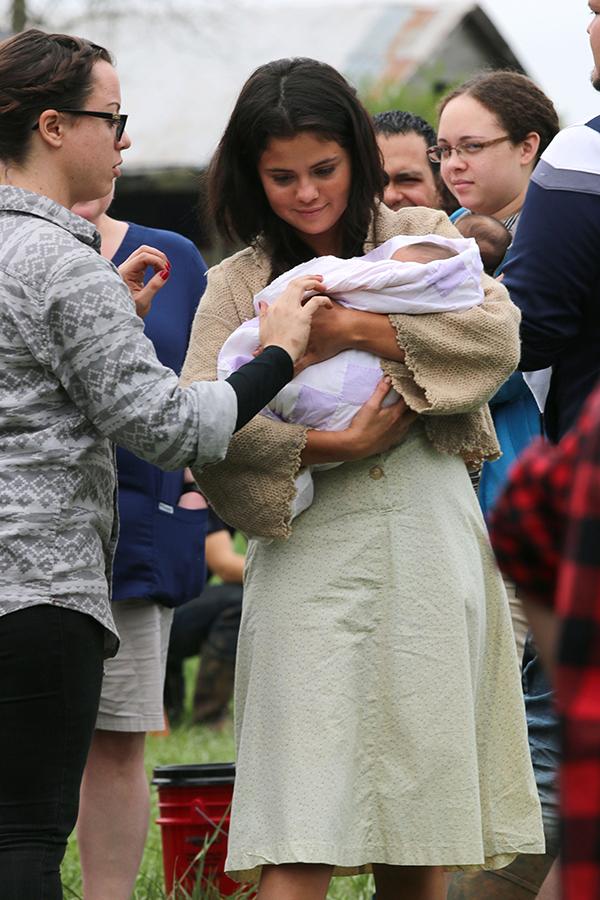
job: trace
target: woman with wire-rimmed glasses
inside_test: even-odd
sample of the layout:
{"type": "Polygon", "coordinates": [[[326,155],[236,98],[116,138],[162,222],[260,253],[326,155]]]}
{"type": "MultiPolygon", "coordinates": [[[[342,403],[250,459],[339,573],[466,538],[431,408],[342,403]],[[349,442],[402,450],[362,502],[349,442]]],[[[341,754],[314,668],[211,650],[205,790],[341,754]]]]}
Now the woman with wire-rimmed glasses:
{"type": "MultiPolygon", "coordinates": [[[[499,71],[476,75],[441,100],[437,144],[427,150],[430,159],[440,164],[441,175],[448,188],[462,205],[451,217],[454,222],[472,213],[492,216],[502,222],[514,236],[532,171],[539,157],[558,130],[558,117],[551,101],[532,80],[518,73],[499,71]]],[[[484,464],[479,485],[479,496],[482,509],[487,518],[503,486],[508,469],[516,457],[540,430],[539,410],[520,373],[515,373],[492,400],[491,406],[503,453],[500,460],[484,464]]],[[[513,611],[518,651],[522,656],[525,630],[520,604],[516,604],[513,611]]]]}
{"type": "MultiPolygon", "coordinates": [[[[558,118],[551,100],[526,76],[512,72],[486,72],[466,82],[441,100],[437,146],[429,149],[430,158],[439,162],[443,180],[463,207],[454,216],[483,213],[501,220],[514,236],[532,172],[539,158],[558,130],[558,118]]],[[[505,870],[492,873],[476,873],[455,877],[449,889],[449,900],[477,900],[483,896],[499,900],[509,900],[536,895],[557,851],[557,813],[552,770],[557,751],[551,717],[549,687],[543,683],[538,665],[528,644],[525,649],[523,678],[532,758],[542,805],[547,854],[521,856],[505,870]]],[[[485,516],[489,514],[504,484],[511,465],[541,429],[539,409],[520,372],[515,372],[491,400],[490,407],[503,454],[498,461],[483,463],[478,496],[485,516]]],[[[523,657],[527,625],[514,584],[505,581],[519,656],[523,657]]]]}
{"type": "MultiPolygon", "coordinates": [[[[0,470],[0,712],[4,729],[0,770],[0,896],[5,900],[61,899],[59,868],[77,813],[80,780],[96,717],[104,657],[115,654],[118,642],[109,604],[110,573],[116,537],[114,442],[164,468],[205,465],[223,457],[232,434],[262,408],[293,375],[293,363],[305,350],[313,310],[329,301],[317,298],[302,306],[305,290],[319,287],[315,278],[294,285],[263,319],[263,354],[227,383],[197,382],[182,390],[174,373],[160,364],[135,312],[129,291],[110,262],[99,256],[99,238],[92,225],[70,212],[74,204],[106,195],[120,172],[123,151],[131,145],[120,109],[120,86],[108,51],[79,38],[30,30],[0,43],[0,470]]],[[[137,310],[143,313],[171,268],[165,255],[144,246],[131,257],[124,271],[136,293],[137,310]],[[148,264],[158,271],[146,289],[142,284],[148,264]]]]}
{"type": "Polygon", "coordinates": [[[558,130],[558,118],[552,102],[529,78],[514,72],[486,72],[467,81],[443,98],[440,105],[437,145],[428,149],[429,160],[440,163],[442,179],[463,208],[477,214],[487,214],[499,219],[514,233],[531,174],[539,157],[558,130]]]}

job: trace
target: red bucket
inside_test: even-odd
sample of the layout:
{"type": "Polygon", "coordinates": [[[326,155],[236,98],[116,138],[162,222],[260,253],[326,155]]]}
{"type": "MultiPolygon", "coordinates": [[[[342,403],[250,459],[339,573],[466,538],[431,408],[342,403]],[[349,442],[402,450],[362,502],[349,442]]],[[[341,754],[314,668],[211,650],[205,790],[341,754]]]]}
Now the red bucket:
{"type": "Polygon", "coordinates": [[[228,896],[240,890],[240,885],[224,874],[235,768],[233,762],[223,764],[158,766],[154,770],[152,783],[158,787],[159,823],[161,830],[166,891],[169,895],[175,884],[180,884],[190,895],[198,879],[205,890],[210,884],[218,888],[222,896],[228,896]]]}

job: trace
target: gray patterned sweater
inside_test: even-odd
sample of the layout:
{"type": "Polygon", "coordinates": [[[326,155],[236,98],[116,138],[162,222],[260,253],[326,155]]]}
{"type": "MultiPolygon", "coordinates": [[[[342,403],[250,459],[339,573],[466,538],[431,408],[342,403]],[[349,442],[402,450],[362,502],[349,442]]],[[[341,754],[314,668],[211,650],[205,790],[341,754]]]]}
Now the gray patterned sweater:
{"type": "Polygon", "coordinates": [[[0,615],[43,603],[53,603],[92,615],[106,628],[106,655],[116,653],[117,639],[109,602],[110,576],[117,531],[115,474],[113,441],[163,469],[196,468],[223,458],[235,426],[238,405],[234,391],[226,382],[195,382],[183,391],[175,374],[161,365],[136,313],[129,292],[112,264],[98,255],[99,237],[91,225],[49,199],[15,187],[0,186],[0,615]]]}

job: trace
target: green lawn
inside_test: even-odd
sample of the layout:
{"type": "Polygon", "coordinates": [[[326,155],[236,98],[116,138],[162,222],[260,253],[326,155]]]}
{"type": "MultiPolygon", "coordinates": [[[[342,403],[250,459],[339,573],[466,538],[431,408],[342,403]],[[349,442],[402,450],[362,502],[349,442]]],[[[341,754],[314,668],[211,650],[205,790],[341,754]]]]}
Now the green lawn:
{"type": "MultiPolygon", "coordinates": [[[[174,730],[167,736],[149,736],[147,740],[146,757],[146,768],[150,779],[154,767],[158,765],[193,763],[226,762],[234,759],[234,746],[231,722],[220,732],[191,725],[189,718],[182,726],[174,730]]],[[[157,803],[156,790],[152,788],[152,808],[150,828],[143,859],[133,898],[137,900],[166,900],[163,875],[160,830],[155,823],[157,816],[157,803]]],[[[371,878],[364,876],[353,878],[334,878],[328,896],[329,900],[370,900],[372,895],[371,878]]],[[[72,836],[62,869],[65,900],[83,900],[76,838],[72,836]]],[[[195,667],[191,662],[185,675],[188,686],[194,683],[195,667]]],[[[200,894],[194,899],[201,900],[200,894]]]]}

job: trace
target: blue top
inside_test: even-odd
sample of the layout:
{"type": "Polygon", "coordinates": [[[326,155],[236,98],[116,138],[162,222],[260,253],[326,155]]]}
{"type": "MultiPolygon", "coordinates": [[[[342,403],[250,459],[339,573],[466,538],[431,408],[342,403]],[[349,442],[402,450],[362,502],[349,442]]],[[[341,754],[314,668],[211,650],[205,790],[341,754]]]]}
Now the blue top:
{"type": "MultiPolygon", "coordinates": [[[[144,461],[125,449],[117,447],[120,531],[113,569],[113,601],[140,597],[174,607],[200,593],[204,578],[204,544],[207,510],[191,510],[176,506],[183,483],[183,471],[166,472],[144,461]]],[[[191,241],[173,232],[129,224],[128,230],[112,261],[117,267],[142,244],[153,246],[166,254],[172,265],[171,276],[155,298],[150,312],[144,320],[145,333],[154,345],[159,360],[179,374],[183,365],[195,312],[206,285],[206,266],[199,252],[191,241]]]]}
{"type": "Polygon", "coordinates": [[[575,422],[582,406],[600,375],[600,116],[586,123],[562,130],[545,151],[532,176],[511,258],[505,269],[505,282],[512,299],[521,310],[522,370],[529,371],[552,366],[552,377],[544,414],[546,432],[551,441],[557,442],[575,422]]]}
{"type": "MultiPolygon", "coordinates": [[[[481,508],[486,520],[491,512],[506,482],[511,466],[534,438],[540,436],[542,430],[540,413],[532,393],[519,372],[514,372],[491,399],[489,405],[502,454],[500,458],[493,462],[484,462],[482,469],[478,493],[481,508]]],[[[453,221],[470,212],[465,208],[461,208],[451,215],[453,221]]],[[[506,259],[510,258],[512,251],[509,249],[506,259]]]]}
{"type": "Polygon", "coordinates": [[[486,520],[491,512],[507,480],[510,468],[532,440],[542,434],[541,419],[540,413],[534,398],[521,373],[515,371],[491,399],[489,404],[502,455],[497,461],[483,463],[478,493],[481,508],[486,520]]]}

